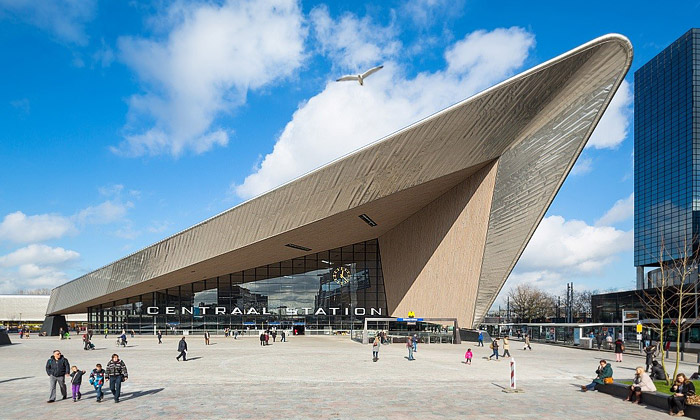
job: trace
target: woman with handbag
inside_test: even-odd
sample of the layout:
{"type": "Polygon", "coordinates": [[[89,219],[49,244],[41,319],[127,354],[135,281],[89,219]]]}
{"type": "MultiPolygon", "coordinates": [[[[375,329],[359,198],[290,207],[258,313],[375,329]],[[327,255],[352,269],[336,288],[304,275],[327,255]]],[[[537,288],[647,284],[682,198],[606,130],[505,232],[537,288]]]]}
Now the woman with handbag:
{"type": "Polygon", "coordinates": [[[636,367],[635,375],[633,383],[630,387],[630,391],[628,396],[625,401],[631,401],[640,404],[642,392],[655,392],[656,388],[650,376],[646,373],[642,367],[636,367]]]}
{"type": "Polygon", "coordinates": [[[613,371],[611,365],[609,365],[605,359],[599,361],[600,365],[596,371],[597,377],[593,380],[591,384],[581,386],[581,389],[583,392],[595,390],[597,385],[608,384],[613,382],[613,377],[612,379],[613,371]]]}
{"type": "Polygon", "coordinates": [[[695,395],[695,388],[693,383],[683,373],[679,373],[676,377],[676,379],[670,390],[673,394],[668,397],[669,409],[669,415],[674,416],[683,417],[686,403],[688,398],[695,395]]]}
{"type": "Polygon", "coordinates": [[[618,338],[615,342],[615,348],[616,362],[622,362],[622,354],[624,351],[624,344],[621,338],[618,338]]]}

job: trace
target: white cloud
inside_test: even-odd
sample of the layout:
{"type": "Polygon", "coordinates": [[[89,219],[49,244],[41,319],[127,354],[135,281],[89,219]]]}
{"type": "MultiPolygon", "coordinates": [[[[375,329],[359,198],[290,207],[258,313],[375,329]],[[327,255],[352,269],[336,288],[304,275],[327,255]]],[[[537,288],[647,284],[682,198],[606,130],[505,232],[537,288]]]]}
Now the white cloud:
{"type": "Polygon", "coordinates": [[[592,164],[593,162],[592,158],[581,158],[577,160],[574,166],[571,171],[571,175],[582,175],[591,172],[592,168],[593,168],[592,164]]]}
{"type": "Polygon", "coordinates": [[[601,218],[596,221],[596,226],[607,225],[612,225],[616,223],[630,219],[634,214],[634,193],[626,198],[616,201],[612,208],[607,211],[601,218]]]}
{"type": "Polygon", "coordinates": [[[75,217],[78,222],[82,224],[109,224],[123,219],[126,215],[128,209],[134,207],[133,203],[129,201],[125,202],[114,200],[107,200],[97,205],[88,207],[78,212],[75,217]]]}
{"type": "Polygon", "coordinates": [[[94,18],[97,3],[93,0],[62,0],[46,1],[24,0],[0,0],[0,19],[4,15],[8,15],[16,19],[34,26],[49,33],[58,41],[82,46],[88,44],[89,39],[85,32],[85,25],[94,18]]]}
{"type": "Polygon", "coordinates": [[[396,34],[392,26],[384,27],[374,24],[368,15],[361,19],[349,13],[334,21],[329,13],[328,7],[324,5],[315,8],[311,11],[309,16],[315,36],[320,48],[321,53],[326,54],[332,58],[333,62],[345,68],[357,72],[361,72],[387,58],[396,55],[401,49],[401,42],[395,39],[396,34]]]}
{"type": "Polygon", "coordinates": [[[586,147],[592,147],[598,149],[613,149],[619,146],[625,139],[629,131],[630,122],[632,115],[632,111],[633,95],[632,88],[626,80],[623,81],[589,140],[586,147]]]}
{"type": "Polygon", "coordinates": [[[25,247],[18,249],[11,253],[0,257],[0,266],[7,267],[21,266],[26,264],[45,265],[52,265],[61,264],[79,258],[80,254],[77,252],[59,247],[51,247],[41,244],[32,244],[25,247]]]}
{"type": "Polygon", "coordinates": [[[576,274],[590,274],[598,272],[615,259],[618,253],[630,250],[633,244],[633,231],[622,231],[610,226],[591,226],[580,220],[566,220],[560,216],[549,216],[542,220],[518,263],[519,272],[538,271],[546,270],[562,272],[569,275],[576,274]]]}
{"type": "MultiPolygon", "coordinates": [[[[393,61],[386,62],[383,70],[372,76],[363,87],[350,83],[329,82],[322,92],[300,105],[278,139],[273,149],[241,184],[232,186],[238,196],[248,198],[266,191],[437,111],[500,81],[522,66],[530,49],[534,47],[534,36],[522,28],[508,28],[489,31],[478,31],[471,33],[448,49],[445,54],[447,69],[431,73],[422,73],[410,79],[403,75],[398,64],[393,61]]],[[[351,43],[337,47],[354,57],[354,50],[358,45],[351,43]]],[[[333,21],[331,28],[343,29],[342,22],[351,18],[347,14],[338,21],[333,21]]],[[[357,23],[354,28],[370,31],[371,25],[357,23]]],[[[361,40],[372,34],[358,34],[361,40]]]]}
{"type": "Polygon", "coordinates": [[[229,0],[222,5],[177,3],[170,7],[166,16],[155,20],[155,26],[169,30],[167,36],[161,40],[127,37],[120,38],[118,42],[121,59],[136,73],[144,89],[144,93],[130,97],[126,140],[112,150],[117,153],[134,156],[168,153],[176,157],[188,149],[198,154],[209,150],[216,145],[225,146],[229,140],[229,131],[214,126],[215,118],[245,103],[247,93],[292,75],[301,65],[304,58],[305,29],[301,12],[297,3],[291,0],[278,0],[262,2],[229,0]]]}
{"type": "Polygon", "coordinates": [[[0,240],[5,240],[18,243],[40,242],[46,240],[59,238],[75,230],[73,223],[70,219],[56,214],[47,214],[33,215],[29,216],[20,211],[6,215],[0,225],[0,240]]]}

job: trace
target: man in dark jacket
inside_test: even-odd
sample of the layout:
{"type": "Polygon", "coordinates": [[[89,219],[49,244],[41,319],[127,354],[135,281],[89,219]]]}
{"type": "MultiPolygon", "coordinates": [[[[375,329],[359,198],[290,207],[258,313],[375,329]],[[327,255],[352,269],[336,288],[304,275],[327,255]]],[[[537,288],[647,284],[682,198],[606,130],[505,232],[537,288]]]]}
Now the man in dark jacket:
{"type": "Polygon", "coordinates": [[[658,361],[654,360],[652,362],[651,372],[650,376],[652,380],[666,380],[666,374],[664,368],[658,361]]]}
{"type": "Polygon", "coordinates": [[[185,339],[184,335],[179,342],[178,347],[178,351],[181,353],[175,358],[179,361],[181,356],[183,359],[183,361],[187,361],[186,355],[187,349],[187,344],[185,340],[185,339]]]}
{"type": "Polygon", "coordinates": [[[106,378],[110,383],[110,389],[114,397],[115,404],[119,402],[121,387],[121,383],[127,380],[128,374],[125,363],[121,360],[117,354],[113,354],[105,369],[106,378]]]}
{"type": "Polygon", "coordinates": [[[58,384],[62,395],[62,399],[67,399],[67,391],[64,377],[70,373],[70,365],[67,359],[63,356],[59,350],[54,350],[52,357],[49,358],[46,364],[46,372],[50,379],[50,397],[47,403],[53,403],[56,398],[56,384],[58,384]]]}

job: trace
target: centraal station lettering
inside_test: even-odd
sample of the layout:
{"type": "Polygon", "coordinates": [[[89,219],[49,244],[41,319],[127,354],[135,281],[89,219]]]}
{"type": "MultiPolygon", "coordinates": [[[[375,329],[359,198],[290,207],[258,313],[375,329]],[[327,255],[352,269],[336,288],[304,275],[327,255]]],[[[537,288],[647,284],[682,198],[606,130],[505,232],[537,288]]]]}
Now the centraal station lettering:
{"type": "Polygon", "coordinates": [[[326,315],[346,315],[364,316],[368,314],[367,308],[369,311],[369,315],[382,315],[382,308],[372,308],[356,307],[351,313],[351,308],[330,307],[328,308],[312,308],[308,307],[298,308],[286,308],[273,312],[269,312],[268,308],[264,307],[257,309],[253,307],[243,309],[236,307],[229,311],[228,308],[219,306],[215,307],[180,307],[179,312],[177,307],[171,306],[164,307],[162,313],[160,307],[154,306],[150,306],[146,308],[146,315],[190,315],[194,316],[213,315],[260,315],[271,316],[326,315]]]}

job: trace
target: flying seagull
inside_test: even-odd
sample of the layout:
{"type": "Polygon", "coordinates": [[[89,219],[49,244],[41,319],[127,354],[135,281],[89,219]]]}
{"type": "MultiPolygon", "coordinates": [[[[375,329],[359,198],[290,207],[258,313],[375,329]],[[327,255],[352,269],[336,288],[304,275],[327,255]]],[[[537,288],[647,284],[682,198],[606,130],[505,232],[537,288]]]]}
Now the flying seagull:
{"type": "Polygon", "coordinates": [[[381,65],[370,69],[361,74],[355,75],[347,75],[340,78],[336,80],[337,82],[344,81],[358,81],[361,86],[365,85],[364,84],[364,79],[383,68],[383,65],[381,65]]]}

